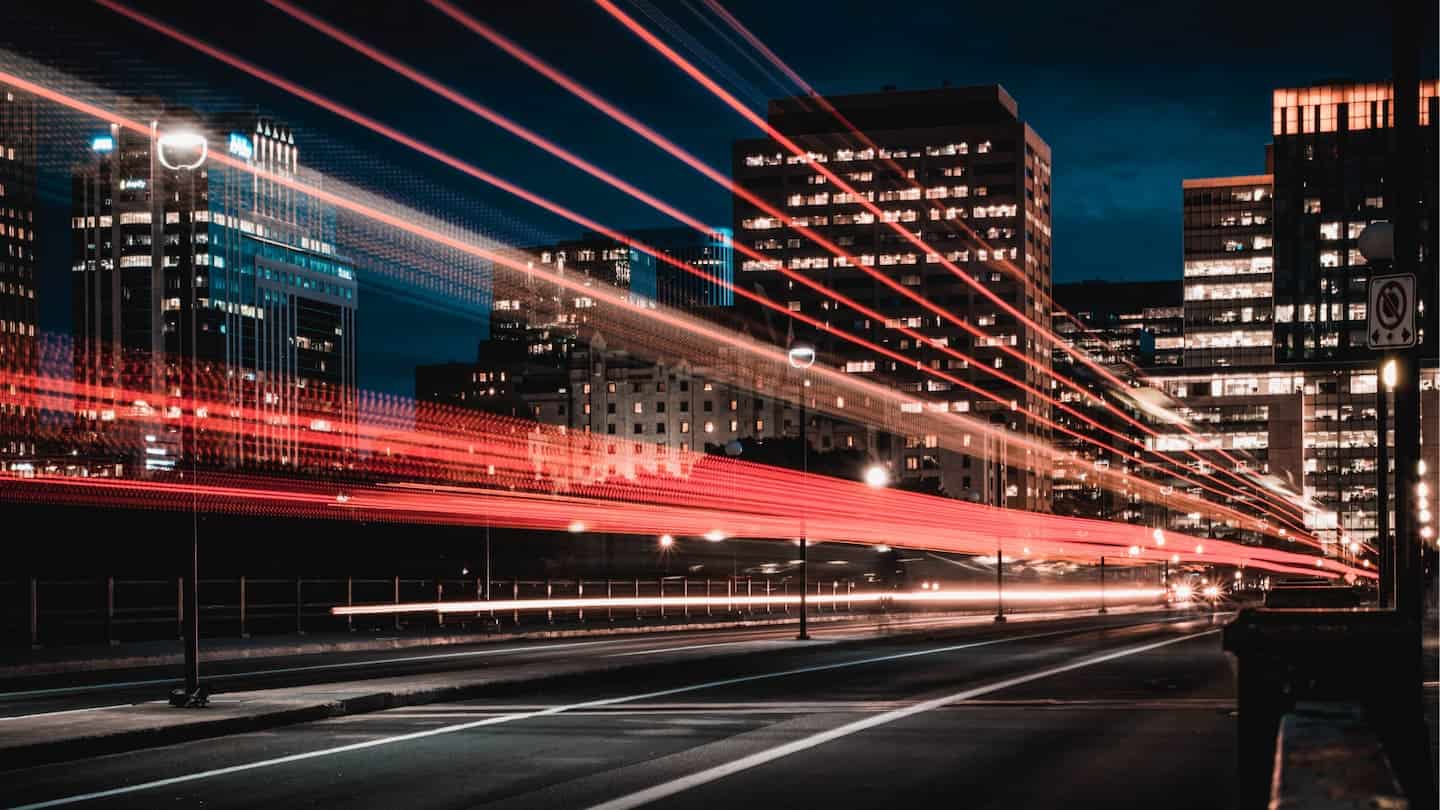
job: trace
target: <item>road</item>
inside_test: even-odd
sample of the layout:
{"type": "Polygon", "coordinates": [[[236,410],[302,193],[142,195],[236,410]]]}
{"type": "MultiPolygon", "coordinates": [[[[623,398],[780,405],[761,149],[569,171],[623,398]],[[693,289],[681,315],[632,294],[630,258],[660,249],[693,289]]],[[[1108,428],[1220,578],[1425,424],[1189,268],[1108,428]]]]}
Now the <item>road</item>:
{"type": "MultiPolygon", "coordinates": [[[[794,624],[679,632],[671,631],[588,638],[544,639],[515,639],[438,647],[295,655],[275,658],[246,658],[204,662],[202,676],[217,693],[288,687],[345,680],[356,680],[462,670],[470,668],[520,667],[554,660],[593,657],[598,659],[700,655],[725,647],[786,640],[795,636],[794,624]]],[[[0,680],[0,723],[9,718],[75,711],[162,699],[180,678],[180,669],[174,665],[76,672],[0,680]]],[[[957,627],[988,623],[990,616],[977,614],[965,616],[917,614],[877,619],[871,616],[813,624],[821,638],[845,634],[925,628],[957,627]]]]}
{"type": "Polygon", "coordinates": [[[1183,614],[1171,618],[1127,617],[964,627],[846,647],[827,647],[786,640],[761,655],[707,660],[678,655],[662,666],[535,687],[519,684],[476,701],[404,708],[62,764],[0,774],[0,805],[235,808],[261,806],[411,808],[701,807],[734,806],[857,808],[962,800],[967,807],[1228,807],[1234,755],[1233,678],[1214,616],[1183,614]]]}

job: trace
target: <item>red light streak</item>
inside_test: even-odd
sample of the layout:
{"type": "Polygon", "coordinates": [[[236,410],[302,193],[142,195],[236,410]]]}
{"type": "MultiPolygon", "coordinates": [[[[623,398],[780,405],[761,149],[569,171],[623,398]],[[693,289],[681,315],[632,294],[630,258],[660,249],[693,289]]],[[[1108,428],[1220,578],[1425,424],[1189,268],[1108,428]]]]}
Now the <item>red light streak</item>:
{"type": "MultiPolygon", "coordinates": [[[[704,234],[713,229],[508,119],[348,34],[282,0],[268,0],[279,9],[431,91],[704,234]]],[[[757,196],[730,181],[693,156],[478,21],[443,2],[431,2],[438,9],[591,104],[714,181],[776,217],[789,219],[757,196]]],[[[618,241],[631,243],[662,261],[710,280],[776,311],[909,366],[914,360],[783,307],[678,261],[664,253],[587,220],[581,223],[618,241]]],[[[907,327],[890,327],[1030,394],[1123,441],[1177,465],[1167,454],[1147,449],[1143,442],[1093,420],[1030,385],[907,327]]],[[[1025,413],[1050,428],[1126,458],[1140,466],[1172,474],[1179,480],[1225,498],[1240,491],[1209,476],[1228,493],[1197,481],[1067,428],[1026,408],[1025,413]]],[[[780,267],[780,273],[882,324],[888,320],[882,315],[816,282],[808,276],[780,267]]],[[[906,296],[917,298],[913,292],[864,266],[857,258],[810,229],[792,225],[797,231],[906,296]]],[[[1009,400],[966,380],[917,363],[916,368],[1004,406],[1009,400]]],[[[247,72],[289,90],[297,87],[243,61],[205,45],[203,51],[247,72]]],[[[199,48],[197,41],[134,12],[123,11],[128,16],[199,48]]],[[[324,106],[377,131],[365,118],[327,101],[324,106]]],[[[989,334],[943,312],[950,319],[978,338],[990,338],[989,334]]],[[[767,257],[738,242],[734,249],[759,261],[767,257]]],[[[998,348],[1023,361],[1036,365],[1028,358],[1002,344],[998,348]]],[[[483,181],[489,174],[472,167],[461,170],[483,181]]],[[[577,221],[582,219],[547,203],[546,209],[577,221]]],[[[1303,526],[1272,512],[1277,518],[1303,534],[1303,526]]],[[[470,166],[446,155],[442,160],[453,167],[470,166]]],[[[426,147],[423,151],[433,157],[439,151],[426,147]]],[[[1090,392],[1065,382],[1090,397],[1090,392]]],[[[113,8],[120,8],[108,0],[100,0],[113,8]]],[[[401,142],[414,146],[413,138],[401,142]]],[[[1113,404],[1101,402],[1118,413],[1113,404]]]]}
{"type": "MultiPolygon", "coordinates": [[[[773,127],[705,74],[608,0],[594,0],[602,9],[718,98],[794,155],[804,157],[807,152],[773,127]]],[[[887,222],[891,229],[908,242],[927,253],[939,255],[941,265],[1000,308],[1077,360],[1089,367],[1119,390],[1126,390],[1128,385],[1080,350],[1075,348],[967,274],[920,238],[896,222],[887,222]]],[[[1000,349],[1114,413],[1121,419],[1149,435],[1156,436],[1155,432],[1106,400],[1096,398],[1093,393],[1024,354],[1000,345],[1000,349]]],[[[823,164],[806,161],[820,174],[883,222],[883,211],[823,164]]],[[[970,331],[968,323],[881,274],[871,273],[873,277],[936,314],[970,331]]],[[[1271,503],[1268,491],[1231,471],[1222,469],[1229,477],[1255,489],[1264,503],[1271,503]]],[[[1263,510],[1302,531],[1301,527],[1292,522],[1289,514],[1277,513],[1267,506],[1263,510]]],[[[1218,450],[1221,456],[1239,467],[1239,462],[1225,450],[1218,450]]],[[[1203,458],[1192,450],[1186,454],[1203,462],[1203,458]]],[[[1281,509],[1289,509],[1292,505],[1280,499],[1281,509]]],[[[1194,437],[1194,432],[1182,424],[1182,431],[1194,437]]],[[[1162,457],[1168,457],[1158,451],[1151,451],[1162,457]]]]}
{"type": "MultiPolygon", "coordinates": [[[[879,146],[849,120],[730,12],[716,0],[704,0],[707,7],[816,103],[870,148],[881,151],[879,146]]],[[[1037,289],[1035,294],[1050,305],[1051,311],[1060,313],[1085,332],[1100,337],[1086,325],[1062,307],[1045,291],[1037,289]]],[[[991,245],[964,222],[947,220],[947,226],[953,226],[963,231],[981,247],[991,250],[991,245]]],[[[1001,267],[1022,282],[1026,281],[1024,272],[1007,259],[992,260],[988,264],[1001,267]]],[[[898,179],[908,180],[904,170],[890,157],[886,161],[898,179]]],[[[1121,361],[1143,380],[1149,380],[1142,370],[1126,358],[1121,361]]],[[[942,207],[938,201],[931,200],[932,207],[942,207]]],[[[910,182],[911,188],[920,188],[918,183],[910,182]]],[[[429,0],[434,6],[443,0],[429,0]]]]}
{"type": "MultiPolygon", "coordinates": [[[[287,177],[281,177],[247,165],[223,155],[214,155],[213,159],[243,171],[248,171],[317,198],[324,199],[339,207],[354,211],[370,218],[429,239],[442,242],[458,249],[486,258],[513,269],[521,269],[519,263],[501,256],[493,251],[482,249],[413,225],[398,218],[338,196],[304,184],[287,177]]],[[[99,0],[103,4],[146,24],[176,36],[204,51],[233,64],[265,80],[283,84],[276,85],[294,91],[298,89],[303,97],[365,125],[390,136],[396,136],[413,144],[419,143],[357,114],[350,114],[348,110],[294,85],[271,75],[183,35],[159,23],[127,10],[108,0],[99,0]]],[[[149,132],[143,125],[108,114],[96,107],[77,101],[70,106],[109,121],[139,132],[149,132]]],[[[29,85],[33,92],[66,104],[68,97],[52,92],[31,83],[20,80],[19,84],[29,85]]],[[[718,338],[722,341],[754,351],[754,347],[727,334],[708,329],[709,336],[718,338]]],[[[562,278],[555,278],[556,283],[579,292],[595,293],[593,289],[562,278]]],[[[778,351],[768,348],[769,355],[766,359],[775,362],[778,351]]],[[[945,375],[949,379],[967,387],[973,387],[967,382],[945,375]]],[[[684,327],[697,332],[697,325],[691,321],[684,327]]],[[[1243,517],[1233,510],[1220,509],[1225,513],[1243,517]]],[[[986,427],[972,428],[980,432],[988,432],[986,427]]],[[[553,211],[559,208],[552,204],[544,203],[553,211]]],[[[670,325],[677,325],[682,322],[673,318],[670,325]]],[[[900,359],[906,359],[889,352],[884,352],[900,359]]],[[[1077,435],[1060,427],[1061,431],[1077,435]]],[[[529,267],[525,265],[524,270],[531,271],[529,267]]],[[[854,383],[847,378],[847,383],[854,383]]]]}

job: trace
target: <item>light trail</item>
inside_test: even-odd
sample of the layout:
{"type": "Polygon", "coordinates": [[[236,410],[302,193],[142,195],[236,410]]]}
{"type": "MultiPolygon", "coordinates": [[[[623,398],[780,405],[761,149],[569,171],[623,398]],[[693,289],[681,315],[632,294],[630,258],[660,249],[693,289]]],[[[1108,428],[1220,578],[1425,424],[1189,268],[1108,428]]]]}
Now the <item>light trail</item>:
{"type": "MultiPolygon", "coordinates": [[[[524,272],[537,272],[532,268],[493,250],[479,247],[447,235],[416,225],[396,216],[311,185],[255,167],[222,154],[216,154],[211,159],[238,170],[248,172],[379,222],[484,258],[511,269],[524,272]]],[[[763,347],[707,325],[682,318],[675,313],[645,312],[646,318],[659,318],[675,325],[758,355],[776,365],[781,365],[785,355],[774,347],[763,347]]],[[[148,133],[148,128],[141,124],[110,113],[95,105],[72,98],[16,76],[12,80],[13,84],[41,96],[139,133],[148,133]]],[[[599,295],[593,287],[551,273],[551,280],[559,286],[593,295],[599,295]]],[[[856,382],[849,376],[821,367],[816,376],[827,376],[853,386],[856,382]]],[[[871,384],[864,384],[866,388],[878,389],[890,397],[895,393],[871,384]]],[[[616,296],[622,309],[628,308],[617,291],[616,296]]],[[[989,427],[982,427],[976,432],[986,432],[989,427]]],[[[1261,530],[1269,528],[1262,524],[1261,530]]]]}
{"type": "MultiPolygon", "coordinates": [[[[772,593],[760,596],[679,596],[494,600],[465,600],[445,602],[391,603],[331,607],[334,616],[362,616],[425,613],[462,613],[518,611],[616,609],[792,606],[801,604],[799,594],[772,593]]],[[[817,605],[859,604],[995,604],[997,597],[996,589],[975,588],[934,591],[905,592],[821,593],[807,595],[807,602],[817,605]]],[[[1005,601],[1040,604],[1107,601],[1122,604],[1159,601],[1165,594],[1164,588],[1018,588],[1006,588],[1003,593],[1005,601]]]]}
{"type": "MultiPolygon", "coordinates": [[[[704,4],[719,18],[783,74],[812,101],[878,154],[883,151],[868,135],[858,128],[784,61],[756,35],[717,0],[703,0],[704,4]]],[[[964,232],[979,246],[990,251],[991,259],[985,260],[989,266],[1001,268],[1022,282],[1026,281],[1024,271],[1008,259],[994,259],[993,246],[965,222],[958,220],[943,220],[948,228],[964,232]]],[[[1035,289],[1036,296],[1047,303],[1053,312],[1059,312],[1083,331],[1110,345],[1080,320],[1062,307],[1043,289],[1035,289]]],[[[886,157],[884,161],[896,178],[916,189],[923,187],[909,178],[903,168],[892,158],[886,157]]],[[[1121,361],[1141,379],[1148,382],[1149,378],[1138,366],[1122,356],[1121,361]]],[[[935,208],[943,208],[943,204],[938,200],[926,200],[935,208]]],[[[433,6],[444,0],[429,0],[433,6]]]]}
{"type": "MultiPolygon", "coordinates": [[[[879,207],[820,162],[809,160],[807,151],[772,126],[678,53],[608,0],[595,0],[596,4],[638,37],[731,108],[840,189],[906,241],[926,253],[937,255],[942,266],[1001,309],[1101,376],[1119,391],[1128,390],[1128,385],[1076,347],[1071,346],[1046,326],[1035,321],[965,272],[919,237],[897,222],[888,221],[879,207]]],[[[1048,364],[1040,363],[1024,354],[1007,351],[1023,362],[1112,412],[1121,419],[1149,435],[1158,436],[1153,430],[1074,381],[1054,373],[1048,364]]],[[[965,322],[881,274],[874,274],[878,280],[936,314],[966,328],[965,322]]],[[[1216,464],[1216,469],[1253,489],[1268,503],[1268,489],[1216,464]]],[[[1240,469],[1240,462],[1221,449],[1218,453],[1240,469]]],[[[1204,459],[1193,451],[1185,452],[1205,464],[1204,459]]],[[[1288,502],[1282,502],[1282,509],[1292,508],[1288,502]]],[[[1181,427],[1188,435],[1195,435],[1186,427],[1181,427]]]]}
{"type": "MultiPolygon", "coordinates": [[[[486,25],[442,0],[430,0],[431,5],[578,97],[737,196],[784,222],[807,238],[904,295],[914,298],[915,293],[864,266],[857,258],[809,228],[793,223],[793,219],[705,164],[697,158],[486,25]]],[[[1185,466],[1126,434],[1095,421],[1033,387],[926,336],[904,327],[888,327],[954,358],[1006,382],[1112,436],[1156,455],[1181,469],[1185,466]]],[[[468,109],[474,102],[337,29],[299,11],[296,17],[386,66],[468,109]]],[[[887,318],[782,265],[774,269],[791,279],[857,311],[876,322],[886,324],[887,318]]],[[[1025,412],[1046,426],[1116,454],[1145,468],[1164,469],[1060,425],[1027,408],[1025,412]]],[[[609,175],[540,139],[525,138],[530,142],[603,180],[609,175]]],[[[1163,473],[1226,498],[1242,493],[1238,488],[1221,482],[1212,474],[1205,474],[1230,491],[1224,492],[1196,482],[1177,472],[1163,469],[1163,473]]],[[[949,375],[938,375],[921,365],[921,371],[932,374],[993,401],[1005,404],[1005,398],[949,375]]],[[[1262,509],[1307,538],[1304,526],[1289,512],[1275,512],[1262,501],[1262,509]]],[[[992,336],[962,320],[951,319],[974,336],[986,341],[992,336]]],[[[768,258],[736,241],[735,250],[762,262],[768,258]]],[[[1029,359],[1001,344],[998,348],[1029,364],[1029,359]]],[[[692,227],[704,228],[688,218],[678,218],[692,227]]],[[[1118,411],[1113,403],[1097,400],[1109,410],[1118,411]]],[[[272,0],[272,5],[293,8],[282,0],[272,0]]],[[[1087,390],[1076,387],[1085,396],[1094,398],[1087,390]]],[[[486,121],[498,114],[486,112],[486,121]]],[[[1049,374],[1049,367],[1034,366],[1049,374]]]]}
{"type": "MultiPolygon", "coordinates": [[[[642,191],[506,117],[284,0],[268,0],[272,6],[430,91],[623,192],[702,233],[713,233],[715,229],[642,191]]],[[[887,326],[890,319],[822,285],[810,277],[783,267],[775,268],[784,275],[918,342],[929,346],[987,374],[994,376],[1114,437],[1179,466],[1163,452],[1147,448],[1142,441],[1093,420],[1047,394],[935,339],[904,326],[887,326]]],[[[1156,465],[1059,424],[1026,407],[1025,413],[1045,426],[1118,455],[1146,469],[1159,469],[1179,480],[1227,499],[1241,491],[1206,474],[1228,493],[1156,465]]],[[[201,46],[198,41],[137,13],[123,9],[125,15],[203,51],[257,77],[276,84],[272,74],[211,46],[201,46]]],[[[450,6],[442,4],[435,7],[498,45],[530,66],[544,63],[484,26],[450,6]]],[[[730,181],[662,138],[656,143],[672,154],[685,154],[691,167],[705,167],[704,175],[777,217],[787,219],[784,214],[730,181]]],[[[796,230],[868,274],[913,299],[916,294],[864,265],[859,259],[808,228],[792,225],[796,230]]],[[[766,307],[906,364],[914,362],[891,351],[809,318],[802,318],[773,302],[766,302],[766,307]]],[[[920,363],[914,365],[921,370],[999,404],[1010,405],[1008,399],[957,376],[944,373],[920,363]]],[[[658,259],[691,273],[694,269],[640,243],[636,246],[658,259]]],[[[951,315],[950,319],[977,338],[993,343],[993,336],[951,315]]],[[[1262,506],[1268,512],[1305,538],[1304,525],[1262,506]]],[[[762,262],[767,258],[742,243],[732,243],[735,250],[762,262]]],[[[359,116],[327,100],[325,107],[363,124],[359,116]]],[[[1027,363],[1024,355],[999,342],[998,348],[1027,363]]],[[[562,86],[592,95],[577,83],[566,79],[562,86]]],[[[604,234],[623,243],[636,241],[603,229],[604,234]]],[[[635,129],[646,138],[661,138],[652,129],[635,129]]],[[[610,114],[620,112],[608,103],[596,107],[610,114]]],[[[108,7],[119,10],[124,8],[111,0],[99,0],[108,7]]],[[[484,173],[479,170],[466,172],[479,179],[484,179],[484,173]]],[[[1034,366],[1060,380],[1047,366],[1034,366]]],[[[445,162],[457,167],[461,162],[447,156],[445,162]]],[[[293,91],[297,86],[287,82],[281,88],[293,91]]],[[[731,283],[720,281],[728,290],[738,290],[731,283]]],[[[747,292],[741,295],[755,301],[758,297],[747,292]]],[[[558,72],[552,70],[544,74],[554,79],[558,72]]],[[[1109,409],[1116,410],[1115,405],[1102,401],[1109,409]]],[[[306,97],[320,97],[306,90],[306,97]]],[[[427,154],[439,152],[427,147],[427,154]]],[[[626,116],[622,122],[635,120],[626,116]]]]}
{"type": "MultiPolygon", "coordinates": [[[[218,153],[212,160],[240,171],[244,171],[328,202],[337,207],[392,227],[492,261],[498,265],[519,272],[543,275],[559,287],[605,299],[605,293],[588,284],[534,268],[491,249],[483,248],[429,228],[420,226],[376,208],[234,159],[218,153]]],[[[784,353],[775,347],[763,346],[694,319],[687,319],[676,313],[651,310],[640,314],[647,323],[654,318],[680,329],[742,350],[780,368],[785,369],[784,353]]],[[[0,73],[18,86],[40,96],[138,133],[149,133],[144,125],[109,112],[95,105],[73,98],[17,76],[0,73]]],[[[881,397],[893,402],[898,392],[818,365],[812,372],[815,377],[843,387],[859,388],[864,395],[881,397]]],[[[946,419],[964,426],[965,430],[998,437],[1005,441],[1045,453],[1048,449],[983,423],[948,413],[946,419]]],[[[629,312],[633,309],[620,291],[610,291],[619,312],[629,312]]],[[[1236,511],[1206,504],[1209,510],[1225,514],[1244,523],[1250,520],[1236,511]]],[[[1251,521],[1253,530],[1274,532],[1262,521],[1251,521]]],[[[1145,484],[1121,474],[1119,478],[1142,489],[1145,484]]],[[[825,400],[810,403],[819,410],[827,410],[825,400]]],[[[853,411],[836,415],[853,419],[853,411]]],[[[1159,485],[1151,485],[1152,490],[1159,491],[1159,485]]]]}
{"type": "MultiPolygon", "coordinates": [[[[539,135],[314,16],[282,0],[268,0],[276,8],[512,134],[704,234],[714,233],[715,229],[644,192],[539,135]]],[[[796,312],[682,262],[654,248],[545,201],[545,208],[623,243],[627,243],[661,261],[710,281],[776,312],[938,378],[1007,407],[1012,401],[969,381],[917,362],[892,350],[796,312]]],[[[1146,450],[1144,443],[1090,419],[1049,395],[939,341],[905,326],[889,326],[887,317],[825,286],[806,275],[777,267],[784,275],[887,327],[1008,383],[1127,443],[1146,450]]],[[[265,70],[109,0],[98,0],[111,9],[294,94],[298,85],[282,80],[265,70]]],[[[1076,432],[1027,408],[1024,412],[1046,426],[1126,458],[1146,468],[1159,468],[1135,456],[1076,432]]],[[[301,97],[393,139],[393,130],[306,90],[301,97]]],[[[494,176],[425,145],[422,152],[483,181],[493,183],[494,176]]],[[[807,228],[796,228],[855,266],[863,266],[859,259],[807,228]]],[[[726,187],[779,216],[783,214],[732,182],[722,181],[726,187]]],[[[759,261],[767,258],[742,243],[733,243],[732,248],[759,261]]],[[[1180,475],[1178,479],[1227,498],[1225,493],[1180,475]]],[[[965,323],[965,327],[982,340],[991,336],[965,323]]],[[[413,148],[418,142],[406,137],[397,141],[413,148]]],[[[521,198],[534,203],[537,195],[521,198]]],[[[499,186],[510,192],[514,184],[499,186]]],[[[707,176],[720,177],[712,171],[707,176]]]]}
{"type": "MultiPolygon", "coordinates": [[[[391,416],[393,398],[376,399],[361,391],[355,422],[337,430],[299,432],[295,444],[318,464],[344,463],[351,475],[362,471],[386,476],[415,475],[537,491],[561,490],[641,501],[670,497],[723,514],[767,507],[773,487],[796,487],[818,496],[838,485],[836,510],[853,503],[857,483],[795,473],[703,454],[651,446],[686,484],[670,486],[663,477],[636,484],[613,469],[617,450],[628,451],[629,441],[437,405],[419,410],[423,423],[461,427],[462,433],[416,430],[391,416]]],[[[114,411],[112,426],[134,421],[129,439],[138,444],[142,431],[156,430],[151,412],[165,412],[168,423],[195,430],[199,454],[220,454],[272,418],[268,413],[222,401],[208,401],[196,395],[179,411],[159,402],[140,413],[128,403],[142,401],[149,393],[27,375],[0,375],[5,388],[24,392],[22,406],[62,413],[97,411],[107,403],[125,403],[128,407],[114,411]]],[[[221,389],[227,375],[214,371],[186,387],[221,389]]],[[[127,446],[108,429],[100,435],[118,449],[127,446]]],[[[302,411],[296,420],[303,425],[308,415],[302,411]]],[[[435,492],[434,483],[420,485],[435,492]]],[[[855,517],[868,517],[862,509],[855,517]]]]}
{"type": "MultiPolygon", "coordinates": [[[[500,526],[565,533],[578,521],[587,532],[698,537],[720,527],[727,537],[770,540],[795,537],[802,514],[795,508],[777,504],[770,512],[696,507],[685,502],[716,484],[702,480],[678,482],[647,496],[660,502],[432,486],[347,486],[344,503],[337,503],[334,482],[286,481],[282,490],[260,477],[209,475],[195,483],[105,479],[47,478],[0,479],[0,498],[46,502],[151,508],[197,508],[210,513],[246,513],[257,510],[300,517],[500,526]]],[[[834,541],[979,554],[993,551],[998,543],[1012,557],[1089,561],[1104,554],[1120,565],[1185,560],[1325,576],[1374,578],[1373,572],[1302,554],[1208,539],[1183,552],[1139,546],[1150,533],[1145,527],[998,509],[912,493],[874,491],[862,484],[788,472],[813,489],[816,501],[804,511],[808,534],[814,541],[834,541]]],[[[745,500],[754,502],[789,488],[773,480],[759,480],[745,500]]],[[[1177,547],[1184,535],[1171,535],[1177,547]]]]}
{"type": "MultiPolygon", "coordinates": [[[[710,10],[787,77],[823,110],[878,154],[883,150],[818,92],[717,0],[702,0],[710,10]]],[[[1048,302],[1052,312],[1060,313],[1084,332],[1110,345],[1074,315],[1061,306],[1044,290],[1035,289],[1036,296],[1048,302]]],[[[948,228],[961,230],[979,246],[986,249],[992,257],[996,255],[992,246],[963,220],[943,220],[948,228]]],[[[920,191],[922,186],[907,175],[903,168],[891,157],[883,160],[897,179],[920,191]]],[[[1024,272],[1009,259],[991,259],[986,264],[1000,267],[1022,282],[1026,281],[1024,272]]],[[[1139,379],[1154,388],[1151,378],[1138,366],[1122,355],[1121,360],[1139,379]]],[[[1293,518],[1302,519],[1302,511],[1292,500],[1300,497],[1293,493],[1286,493],[1289,497],[1279,501],[1282,509],[1296,508],[1293,518]]],[[[939,200],[930,200],[922,195],[937,210],[944,206],[939,200]]],[[[1227,459],[1236,464],[1234,458],[1226,455],[1227,459]]],[[[432,6],[442,0],[431,0],[432,6]]],[[[1254,459],[1247,451],[1245,456],[1254,459]]]]}

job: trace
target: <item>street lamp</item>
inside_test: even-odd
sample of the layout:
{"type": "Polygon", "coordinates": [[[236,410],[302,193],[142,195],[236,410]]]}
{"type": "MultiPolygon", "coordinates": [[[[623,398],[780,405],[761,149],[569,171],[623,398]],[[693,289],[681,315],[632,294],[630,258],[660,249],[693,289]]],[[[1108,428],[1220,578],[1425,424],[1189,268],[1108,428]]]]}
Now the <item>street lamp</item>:
{"type": "Polygon", "coordinates": [[[193,171],[201,166],[208,155],[208,144],[205,136],[190,130],[177,130],[158,136],[156,156],[165,169],[193,171]]]}
{"type": "MultiPolygon", "coordinates": [[[[806,394],[805,389],[808,385],[807,371],[816,361],[816,351],[813,346],[802,343],[793,343],[786,354],[789,366],[800,371],[799,402],[798,412],[800,421],[799,435],[801,447],[802,463],[802,472],[808,474],[808,442],[807,431],[806,394]]],[[[797,636],[798,640],[808,640],[807,592],[808,584],[808,567],[806,505],[802,498],[801,503],[800,572],[801,578],[799,616],[799,631],[797,636]]]]}
{"type": "Polygon", "coordinates": [[[882,464],[873,464],[866,468],[863,474],[863,479],[867,486],[876,489],[882,489],[889,485],[890,477],[888,470],[882,464]]]}
{"type": "Polygon", "coordinates": [[[189,708],[208,704],[208,691],[199,683],[198,614],[198,492],[194,487],[198,468],[197,413],[196,385],[198,377],[196,270],[195,208],[197,199],[195,173],[208,156],[208,145],[204,136],[192,130],[174,130],[155,137],[155,156],[164,168],[185,174],[189,193],[184,202],[183,222],[189,223],[188,261],[179,269],[188,289],[188,344],[182,342],[182,347],[188,349],[189,368],[190,417],[187,428],[182,422],[182,458],[187,452],[191,462],[192,504],[192,532],[188,574],[182,578],[182,595],[184,618],[184,652],[185,674],[183,693],[171,692],[170,701],[173,706],[189,708]]]}

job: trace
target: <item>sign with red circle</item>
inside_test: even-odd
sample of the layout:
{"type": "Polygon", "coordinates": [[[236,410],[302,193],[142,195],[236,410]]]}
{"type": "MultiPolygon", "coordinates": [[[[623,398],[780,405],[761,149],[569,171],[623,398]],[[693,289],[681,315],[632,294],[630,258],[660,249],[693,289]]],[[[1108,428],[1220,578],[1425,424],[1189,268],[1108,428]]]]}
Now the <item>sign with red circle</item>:
{"type": "Polygon", "coordinates": [[[1413,274],[1373,277],[1369,283],[1367,345],[1374,349],[1410,347],[1416,345],[1415,310],[1415,278],[1413,274]]]}

